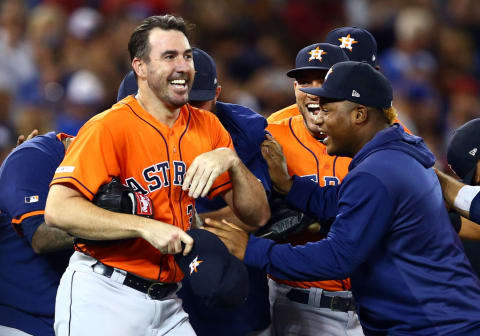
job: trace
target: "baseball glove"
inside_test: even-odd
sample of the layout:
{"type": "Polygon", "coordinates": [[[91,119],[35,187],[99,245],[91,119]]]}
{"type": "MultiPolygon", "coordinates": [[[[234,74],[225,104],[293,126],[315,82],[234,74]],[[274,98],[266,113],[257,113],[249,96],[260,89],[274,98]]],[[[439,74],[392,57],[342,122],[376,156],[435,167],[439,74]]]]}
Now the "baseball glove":
{"type": "Polygon", "coordinates": [[[138,215],[150,218],[153,218],[153,208],[152,203],[149,197],[138,192],[133,191],[133,189],[122,184],[119,179],[115,177],[112,181],[101,186],[93,199],[94,204],[104,209],[115,212],[138,215]]]}
{"type": "Polygon", "coordinates": [[[284,200],[280,198],[276,198],[271,203],[271,208],[272,216],[265,226],[258,230],[255,234],[256,236],[270,239],[276,241],[283,241],[292,235],[296,234],[308,228],[312,232],[319,232],[321,229],[321,225],[312,218],[305,214],[288,206],[284,200]]]}

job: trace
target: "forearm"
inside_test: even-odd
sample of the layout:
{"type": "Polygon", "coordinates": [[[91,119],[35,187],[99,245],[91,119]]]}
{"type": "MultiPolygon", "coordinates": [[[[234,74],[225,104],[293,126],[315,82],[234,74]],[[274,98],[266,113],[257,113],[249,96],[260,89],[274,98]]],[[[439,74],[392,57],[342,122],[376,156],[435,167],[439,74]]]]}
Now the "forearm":
{"type": "Polygon", "coordinates": [[[480,241],[480,225],[475,223],[468,219],[464,217],[461,217],[461,228],[459,234],[460,238],[462,239],[476,241],[480,241]]]}
{"type": "Polygon", "coordinates": [[[218,210],[204,213],[198,215],[204,220],[208,218],[216,220],[220,222],[224,219],[229,222],[234,224],[240,227],[246,231],[249,232],[255,231],[255,228],[244,223],[238,218],[229,206],[228,206],[218,210]]]}
{"type": "Polygon", "coordinates": [[[32,247],[35,253],[40,254],[73,249],[73,242],[74,238],[66,232],[61,230],[57,228],[47,226],[45,223],[42,223],[35,232],[32,238],[32,247]]]}
{"type": "Polygon", "coordinates": [[[246,225],[252,228],[258,228],[264,225],[270,217],[270,210],[267,199],[266,193],[262,185],[250,171],[245,166],[239,159],[238,163],[232,167],[229,171],[232,182],[231,203],[226,199],[227,203],[232,205],[232,208],[238,218],[246,225]]]}
{"type": "Polygon", "coordinates": [[[145,221],[152,221],[147,218],[108,211],[98,207],[85,198],[75,190],[62,185],[53,185],[50,190],[45,211],[45,221],[48,226],[58,228],[67,232],[73,236],[91,240],[111,240],[141,237],[142,226],[146,225],[145,221]]]}
{"type": "Polygon", "coordinates": [[[437,176],[439,180],[442,190],[443,196],[448,207],[448,208],[453,207],[455,200],[459,191],[464,185],[464,184],[456,180],[450,176],[440,171],[436,170],[437,176]]]}

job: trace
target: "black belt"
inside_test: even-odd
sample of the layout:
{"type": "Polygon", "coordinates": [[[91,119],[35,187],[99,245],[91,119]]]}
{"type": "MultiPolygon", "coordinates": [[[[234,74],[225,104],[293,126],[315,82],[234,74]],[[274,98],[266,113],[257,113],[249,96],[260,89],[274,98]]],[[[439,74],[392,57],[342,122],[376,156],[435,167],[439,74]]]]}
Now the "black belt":
{"type": "MultiPolygon", "coordinates": [[[[125,285],[148,295],[151,299],[158,300],[162,299],[178,289],[177,283],[164,283],[147,280],[127,272],[124,280],[122,285],[125,285]]],[[[98,262],[92,266],[94,272],[100,274],[109,278],[111,278],[113,273],[115,269],[111,267],[98,262]]]]}
{"type": "MultiPolygon", "coordinates": [[[[348,312],[349,311],[355,311],[355,303],[353,298],[349,298],[337,296],[329,296],[322,294],[319,307],[324,308],[328,308],[334,311],[348,312]]],[[[295,289],[291,289],[286,295],[288,299],[292,301],[304,304],[309,304],[309,292],[295,289]]]]}

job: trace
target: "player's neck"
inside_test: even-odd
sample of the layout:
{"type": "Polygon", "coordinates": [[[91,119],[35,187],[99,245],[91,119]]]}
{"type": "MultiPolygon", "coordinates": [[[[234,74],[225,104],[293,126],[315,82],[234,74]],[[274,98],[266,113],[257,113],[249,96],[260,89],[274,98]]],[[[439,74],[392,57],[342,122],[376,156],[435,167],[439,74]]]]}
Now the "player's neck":
{"type": "Polygon", "coordinates": [[[164,104],[164,102],[159,99],[154,95],[152,91],[148,90],[141,90],[139,89],[137,94],[135,97],[137,101],[143,109],[149,113],[155,118],[162,123],[169,127],[173,126],[178,117],[180,112],[180,108],[173,109],[164,104]]]}

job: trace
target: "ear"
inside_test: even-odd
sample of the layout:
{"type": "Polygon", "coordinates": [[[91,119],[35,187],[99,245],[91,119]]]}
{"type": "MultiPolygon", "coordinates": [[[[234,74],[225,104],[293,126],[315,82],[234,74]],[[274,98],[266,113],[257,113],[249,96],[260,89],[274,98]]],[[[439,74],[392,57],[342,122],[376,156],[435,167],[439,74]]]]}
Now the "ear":
{"type": "Polygon", "coordinates": [[[132,62],[132,67],[134,70],[138,78],[146,79],[146,73],[145,62],[139,58],[135,57],[132,62]]]}
{"type": "Polygon", "coordinates": [[[352,111],[354,122],[356,124],[364,123],[368,118],[368,109],[363,105],[357,105],[352,111]]]}
{"type": "Polygon", "coordinates": [[[218,85],[215,92],[215,101],[217,100],[221,92],[221,85],[218,85]]]}

